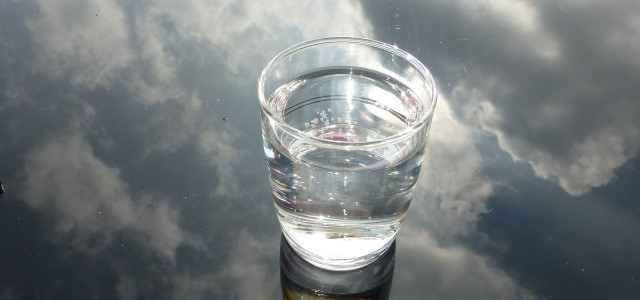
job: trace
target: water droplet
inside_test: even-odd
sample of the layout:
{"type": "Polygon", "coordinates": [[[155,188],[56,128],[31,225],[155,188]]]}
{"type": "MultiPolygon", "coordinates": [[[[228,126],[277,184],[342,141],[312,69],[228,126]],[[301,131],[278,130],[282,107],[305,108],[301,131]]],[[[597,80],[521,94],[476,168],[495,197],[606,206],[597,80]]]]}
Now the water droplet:
{"type": "Polygon", "coordinates": [[[327,111],[330,112],[331,112],[331,108],[328,108],[327,111]]]}
{"type": "Polygon", "coordinates": [[[308,123],[303,124],[306,126],[304,127],[308,127],[307,128],[311,125],[308,123]]]}

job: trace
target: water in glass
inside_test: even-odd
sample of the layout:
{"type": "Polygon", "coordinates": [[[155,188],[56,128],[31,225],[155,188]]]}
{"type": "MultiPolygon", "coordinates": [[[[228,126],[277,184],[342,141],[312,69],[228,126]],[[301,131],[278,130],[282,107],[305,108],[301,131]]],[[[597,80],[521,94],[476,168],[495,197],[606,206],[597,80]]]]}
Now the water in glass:
{"type": "Polygon", "coordinates": [[[264,148],[268,161],[273,197],[280,222],[286,238],[300,254],[311,262],[322,262],[322,267],[340,270],[363,264],[383,251],[391,244],[410,203],[420,168],[424,146],[409,138],[369,148],[357,146],[379,141],[404,131],[416,122],[416,115],[424,109],[414,92],[402,83],[381,73],[365,69],[349,68],[328,68],[309,72],[283,85],[272,94],[268,101],[273,115],[263,114],[263,128],[264,148]],[[293,130],[311,139],[295,139],[286,130],[293,130]],[[290,128],[282,128],[279,122],[287,124],[290,128]]]}

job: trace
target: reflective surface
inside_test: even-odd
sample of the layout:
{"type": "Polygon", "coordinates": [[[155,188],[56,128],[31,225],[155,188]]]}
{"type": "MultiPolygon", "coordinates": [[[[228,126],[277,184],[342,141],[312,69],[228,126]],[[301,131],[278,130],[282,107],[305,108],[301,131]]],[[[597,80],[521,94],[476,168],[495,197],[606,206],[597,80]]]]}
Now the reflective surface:
{"type": "Polygon", "coordinates": [[[280,233],[270,197],[261,143],[255,83],[260,69],[278,51],[299,41],[330,35],[358,35],[396,44],[422,60],[435,75],[440,95],[417,192],[397,240],[393,278],[389,299],[635,299],[640,298],[640,204],[639,200],[640,98],[640,5],[635,1],[362,1],[267,2],[194,0],[181,2],[0,1],[0,180],[5,191],[0,198],[0,299],[278,299],[282,297],[279,264],[280,233]]]}

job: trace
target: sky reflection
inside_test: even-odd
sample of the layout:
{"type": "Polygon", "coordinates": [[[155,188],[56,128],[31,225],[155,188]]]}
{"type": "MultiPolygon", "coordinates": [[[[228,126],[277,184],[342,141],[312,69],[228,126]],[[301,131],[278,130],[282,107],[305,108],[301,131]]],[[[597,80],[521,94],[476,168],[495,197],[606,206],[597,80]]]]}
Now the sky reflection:
{"type": "Polygon", "coordinates": [[[357,35],[394,43],[415,55],[431,69],[441,92],[416,197],[398,238],[390,299],[530,299],[534,298],[571,299],[633,298],[640,294],[639,214],[637,185],[640,147],[640,106],[636,81],[640,68],[640,8],[633,0],[602,3],[512,1],[332,1],[255,3],[247,1],[122,2],[42,1],[0,2],[0,179],[7,190],[0,202],[0,299],[102,299],[272,299],[280,297],[279,260],[280,231],[272,207],[262,151],[255,84],[260,70],[273,55],[295,42],[331,35],[357,35]]]}

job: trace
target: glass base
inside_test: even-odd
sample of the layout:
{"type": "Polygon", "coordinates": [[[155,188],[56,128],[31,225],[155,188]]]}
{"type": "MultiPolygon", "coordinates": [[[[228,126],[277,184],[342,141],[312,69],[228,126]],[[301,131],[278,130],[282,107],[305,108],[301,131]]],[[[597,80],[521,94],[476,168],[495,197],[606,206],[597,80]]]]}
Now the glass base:
{"type": "Polygon", "coordinates": [[[379,249],[366,255],[359,257],[344,259],[335,259],[318,256],[308,251],[296,243],[292,238],[288,236],[286,231],[283,231],[283,235],[293,250],[302,258],[309,263],[320,268],[333,271],[348,271],[362,268],[374,262],[384,254],[395,241],[395,237],[389,240],[389,242],[384,245],[379,249]]]}

